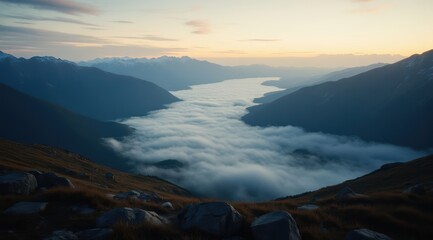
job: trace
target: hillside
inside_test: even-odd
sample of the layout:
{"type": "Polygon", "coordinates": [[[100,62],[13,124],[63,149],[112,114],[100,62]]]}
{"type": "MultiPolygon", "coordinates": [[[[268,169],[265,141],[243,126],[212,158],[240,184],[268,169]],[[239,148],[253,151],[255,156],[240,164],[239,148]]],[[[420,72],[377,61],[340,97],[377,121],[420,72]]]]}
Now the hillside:
{"type": "Polygon", "coordinates": [[[373,194],[383,192],[401,192],[411,186],[418,184],[423,184],[428,189],[433,189],[433,155],[427,156],[404,163],[386,164],[380,168],[370,173],[352,180],[349,180],[337,185],[327,187],[314,191],[306,193],[301,195],[300,198],[311,198],[315,197],[319,198],[325,198],[332,197],[345,187],[349,187],[356,192],[364,194],[373,194]]]}
{"type": "Polygon", "coordinates": [[[325,75],[299,79],[293,78],[286,78],[278,80],[273,80],[265,82],[264,85],[276,86],[281,88],[285,88],[285,90],[267,93],[262,97],[254,99],[254,103],[268,103],[274,101],[279,98],[294,92],[304,87],[316,85],[322,83],[332,81],[336,81],[345,78],[351,77],[358,74],[380,67],[387,65],[382,63],[378,63],[365,66],[349,68],[325,74],[325,75]]]}
{"type": "Polygon", "coordinates": [[[329,70],[314,68],[285,68],[271,67],[263,65],[239,66],[224,66],[209,62],[195,59],[188,57],[173,57],[163,56],[163,57],[147,59],[148,58],[105,58],[82,62],[79,62],[79,65],[96,67],[109,72],[131,76],[150,81],[168,90],[176,90],[187,89],[192,85],[214,83],[228,79],[258,77],[262,77],[303,76],[312,76],[327,72],[329,70]]]}
{"type": "Polygon", "coordinates": [[[131,77],[105,72],[96,68],[79,66],[74,63],[52,57],[33,57],[29,59],[17,58],[0,52],[0,76],[0,82],[29,95],[63,107],[74,112],[93,118],[103,120],[110,120],[145,115],[150,111],[163,108],[168,104],[179,100],[168,92],[152,83],[131,77]]]}
{"type": "Polygon", "coordinates": [[[80,153],[98,162],[108,165],[124,169],[128,168],[124,159],[116,155],[112,150],[105,146],[101,138],[108,137],[120,138],[131,133],[132,129],[122,124],[111,122],[103,122],[79,115],[57,106],[37,99],[19,92],[0,83],[0,139],[8,139],[20,142],[46,144],[59,147],[80,153]]]}
{"type": "MultiPolygon", "coordinates": [[[[125,224],[119,223],[112,226],[112,236],[107,239],[225,239],[199,230],[186,231],[179,226],[182,214],[189,209],[188,205],[220,200],[195,198],[186,190],[171,183],[156,178],[122,172],[99,165],[77,154],[43,145],[27,145],[6,141],[0,141],[0,175],[6,171],[23,171],[38,170],[44,172],[54,172],[59,176],[68,178],[76,188],[60,187],[36,192],[28,196],[20,195],[0,195],[0,233],[4,239],[37,239],[45,237],[56,230],[78,232],[95,227],[101,215],[114,208],[125,207],[133,207],[155,212],[169,222],[162,225],[155,225],[151,223],[133,224],[125,224]],[[48,202],[47,208],[37,215],[12,215],[4,213],[7,208],[19,201],[48,202]],[[131,190],[155,193],[161,200],[145,201],[135,198],[113,199],[113,195],[131,190]],[[174,208],[165,208],[159,203],[170,201],[174,208]],[[79,209],[94,210],[90,213],[76,213],[77,205],[79,209]],[[106,177],[106,173],[111,173],[114,177],[110,179],[106,177]]],[[[293,216],[303,240],[343,239],[346,234],[353,229],[366,228],[385,234],[397,240],[414,239],[430,239],[433,235],[431,227],[433,223],[433,191],[431,190],[433,178],[433,156],[428,156],[402,164],[385,167],[365,176],[336,185],[297,196],[266,202],[233,202],[229,203],[240,213],[243,222],[239,234],[243,239],[254,239],[249,226],[258,216],[277,210],[287,211],[293,216]],[[333,198],[343,187],[352,187],[360,195],[340,200],[333,198]],[[422,184],[426,190],[425,194],[405,193],[402,191],[415,184],[422,184]],[[311,210],[300,208],[306,204],[317,208],[311,210]]],[[[200,224],[206,226],[214,220],[210,217],[201,219],[200,224]]]]}
{"type": "Polygon", "coordinates": [[[433,123],[433,61],[433,49],[420,55],[415,55],[393,64],[371,70],[352,77],[304,88],[276,100],[270,103],[252,107],[249,113],[242,118],[247,124],[262,126],[279,126],[292,125],[302,127],[307,131],[316,132],[322,132],[340,135],[359,136],[362,140],[388,143],[420,149],[433,148],[433,123]]]}

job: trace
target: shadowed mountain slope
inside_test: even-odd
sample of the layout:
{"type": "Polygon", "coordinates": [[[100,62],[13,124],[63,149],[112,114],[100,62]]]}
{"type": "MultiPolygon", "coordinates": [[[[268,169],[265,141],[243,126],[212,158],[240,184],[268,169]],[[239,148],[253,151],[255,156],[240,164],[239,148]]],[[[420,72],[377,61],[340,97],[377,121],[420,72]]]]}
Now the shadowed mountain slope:
{"type": "Polygon", "coordinates": [[[399,62],[365,72],[352,77],[300,89],[273,102],[250,108],[250,113],[241,118],[248,124],[262,126],[277,126],[292,125],[301,127],[308,131],[316,132],[317,131],[340,135],[350,135],[357,136],[364,140],[369,141],[383,142],[412,147],[418,149],[425,149],[433,147],[433,84],[433,49],[420,55],[414,55],[399,62]]]}
{"type": "Polygon", "coordinates": [[[109,120],[144,115],[153,110],[164,108],[165,105],[180,100],[168,92],[152,83],[131,77],[105,72],[96,68],[79,66],[74,63],[51,57],[34,57],[29,59],[17,58],[0,52],[0,82],[29,95],[61,106],[77,113],[97,119],[104,120],[109,120]]]}

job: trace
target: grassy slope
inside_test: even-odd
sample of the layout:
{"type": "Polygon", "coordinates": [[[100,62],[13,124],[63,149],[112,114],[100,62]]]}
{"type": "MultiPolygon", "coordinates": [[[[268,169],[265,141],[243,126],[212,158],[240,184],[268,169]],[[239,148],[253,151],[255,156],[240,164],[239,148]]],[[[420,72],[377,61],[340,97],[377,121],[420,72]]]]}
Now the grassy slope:
{"type": "MultiPolygon", "coordinates": [[[[95,164],[75,154],[49,147],[37,145],[24,145],[6,141],[0,141],[0,169],[9,169],[22,170],[37,169],[45,171],[52,171],[69,178],[78,187],[74,189],[55,189],[35,194],[29,197],[17,196],[0,196],[0,212],[18,200],[37,200],[49,201],[49,208],[42,214],[43,222],[40,217],[17,218],[5,217],[0,213],[0,235],[7,239],[38,238],[54,230],[63,229],[77,230],[94,227],[95,219],[101,212],[117,206],[140,207],[147,210],[153,210],[166,216],[174,216],[184,206],[190,203],[210,200],[194,198],[185,190],[173,184],[151,177],[135,176],[95,164]],[[135,201],[115,201],[106,197],[106,193],[113,193],[129,189],[137,189],[145,191],[154,191],[174,204],[175,210],[171,211],[160,208],[158,204],[135,201]],[[65,206],[72,203],[86,204],[98,209],[96,214],[84,217],[65,212],[65,206]],[[113,172],[117,182],[108,181],[102,176],[108,171],[113,172]],[[6,230],[14,229],[14,234],[6,234],[6,230]],[[85,173],[84,177],[76,173],[85,173]]],[[[422,196],[401,193],[407,182],[431,182],[433,177],[433,157],[431,156],[410,162],[392,169],[377,172],[339,185],[318,190],[299,197],[259,203],[243,202],[231,202],[234,206],[246,219],[243,235],[247,238],[251,236],[247,226],[259,215],[275,210],[288,210],[297,222],[304,240],[313,239],[342,239],[346,232],[354,228],[364,227],[384,233],[396,239],[433,239],[433,195],[431,191],[422,196]],[[370,197],[349,200],[341,202],[335,201],[331,196],[344,186],[349,186],[360,193],[366,193],[370,197]],[[298,206],[308,202],[311,196],[322,196],[316,203],[320,208],[314,211],[298,210],[298,206]]],[[[125,226],[120,224],[115,227],[115,239],[208,239],[210,237],[197,232],[183,233],[175,226],[156,227],[147,225],[135,226],[125,226]]]]}

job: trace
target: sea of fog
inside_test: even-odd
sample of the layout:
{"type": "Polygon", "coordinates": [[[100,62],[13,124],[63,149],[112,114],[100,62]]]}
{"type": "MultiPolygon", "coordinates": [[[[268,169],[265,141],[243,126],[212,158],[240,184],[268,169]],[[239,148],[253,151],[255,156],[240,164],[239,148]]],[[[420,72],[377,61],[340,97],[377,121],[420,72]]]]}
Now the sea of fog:
{"type": "Polygon", "coordinates": [[[360,176],[379,167],[384,163],[409,160],[423,155],[424,153],[401,147],[385,144],[363,142],[357,139],[326,134],[305,132],[300,128],[291,126],[283,127],[252,127],[243,123],[240,119],[246,112],[247,107],[254,105],[253,99],[269,92],[279,90],[275,87],[260,85],[265,81],[273,78],[231,79],[217,83],[192,86],[192,89],[171,92],[184,101],[170,104],[167,109],[155,111],[146,116],[127,119],[122,122],[136,129],[134,134],[120,141],[108,139],[108,143],[119,153],[128,157],[139,172],[164,178],[203,196],[237,200],[265,200],[305,192],[360,176]],[[148,163],[153,163],[169,159],[176,159],[187,165],[180,169],[164,169],[149,167],[148,163]]]}

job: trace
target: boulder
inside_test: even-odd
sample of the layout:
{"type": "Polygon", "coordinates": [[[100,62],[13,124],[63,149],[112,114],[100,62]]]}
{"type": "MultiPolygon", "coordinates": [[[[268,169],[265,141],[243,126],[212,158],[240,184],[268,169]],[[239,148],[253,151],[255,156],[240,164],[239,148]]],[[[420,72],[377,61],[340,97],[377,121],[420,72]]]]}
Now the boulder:
{"type": "Polygon", "coordinates": [[[70,181],[70,180],[64,177],[57,176],[55,173],[45,173],[41,174],[36,176],[36,177],[39,189],[40,188],[44,188],[48,189],[56,187],[63,187],[74,188],[74,186],[70,181]]]}
{"type": "Polygon", "coordinates": [[[0,175],[0,194],[22,194],[27,195],[33,192],[38,186],[37,180],[36,179],[32,174],[21,172],[8,172],[0,175]]]}
{"type": "Polygon", "coordinates": [[[223,202],[209,202],[205,203],[200,203],[187,206],[178,216],[180,225],[183,230],[199,230],[216,236],[225,237],[232,236],[240,233],[241,227],[243,220],[242,216],[230,204],[223,202]]]}
{"type": "Polygon", "coordinates": [[[309,211],[315,210],[319,208],[320,207],[314,204],[304,204],[306,205],[302,205],[298,207],[298,209],[303,210],[311,210],[309,211]]]}
{"type": "Polygon", "coordinates": [[[388,236],[381,233],[376,232],[368,229],[358,229],[350,231],[345,237],[344,240],[392,240],[392,238],[388,237],[388,236]]]}
{"type": "Polygon", "coordinates": [[[141,209],[135,208],[134,209],[130,208],[115,208],[103,214],[97,218],[96,222],[98,227],[111,227],[115,224],[121,222],[132,225],[138,224],[147,223],[158,225],[165,223],[165,220],[156,213],[152,211],[146,211],[141,209]]]}
{"type": "Polygon", "coordinates": [[[96,229],[91,229],[82,231],[75,233],[79,240],[103,240],[110,239],[110,238],[113,234],[113,230],[110,228],[94,228],[96,229]]]}
{"type": "Polygon", "coordinates": [[[172,206],[171,202],[165,202],[161,204],[161,207],[168,209],[173,209],[173,204],[172,206]]]}
{"type": "Polygon", "coordinates": [[[69,231],[59,230],[60,231],[55,231],[51,233],[51,235],[43,239],[46,240],[78,240],[78,238],[73,232],[69,231]]]}
{"type": "Polygon", "coordinates": [[[412,186],[408,188],[403,192],[406,193],[410,193],[415,194],[422,195],[426,193],[426,191],[423,185],[419,184],[412,186]]]}
{"type": "Polygon", "coordinates": [[[358,197],[362,197],[365,195],[359,194],[355,192],[349,187],[345,187],[339,191],[335,196],[335,199],[338,200],[344,200],[358,197]]]}
{"type": "Polygon", "coordinates": [[[288,212],[284,211],[276,211],[274,212],[268,213],[257,218],[251,225],[252,234],[254,239],[259,240],[302,240],[296,223],[292,216],[288,212]]]}
{"type": "Polygon", "coordinates": [[[104,175],[106,179],[111,181],[115,181],[115,177],[113,173],[109,172],[106,172],[108,173],[104,173],[106,174],[104,175]]]}
{"type": "Polygon", "coordinates": [[[4,212],[6,214],[22,215],[29,214],[38,214],[46,209],[46,207],[48,203],[46,202],[19,202],[17,203],[16,203],[12,206],[6,209],[4,212]]]}

